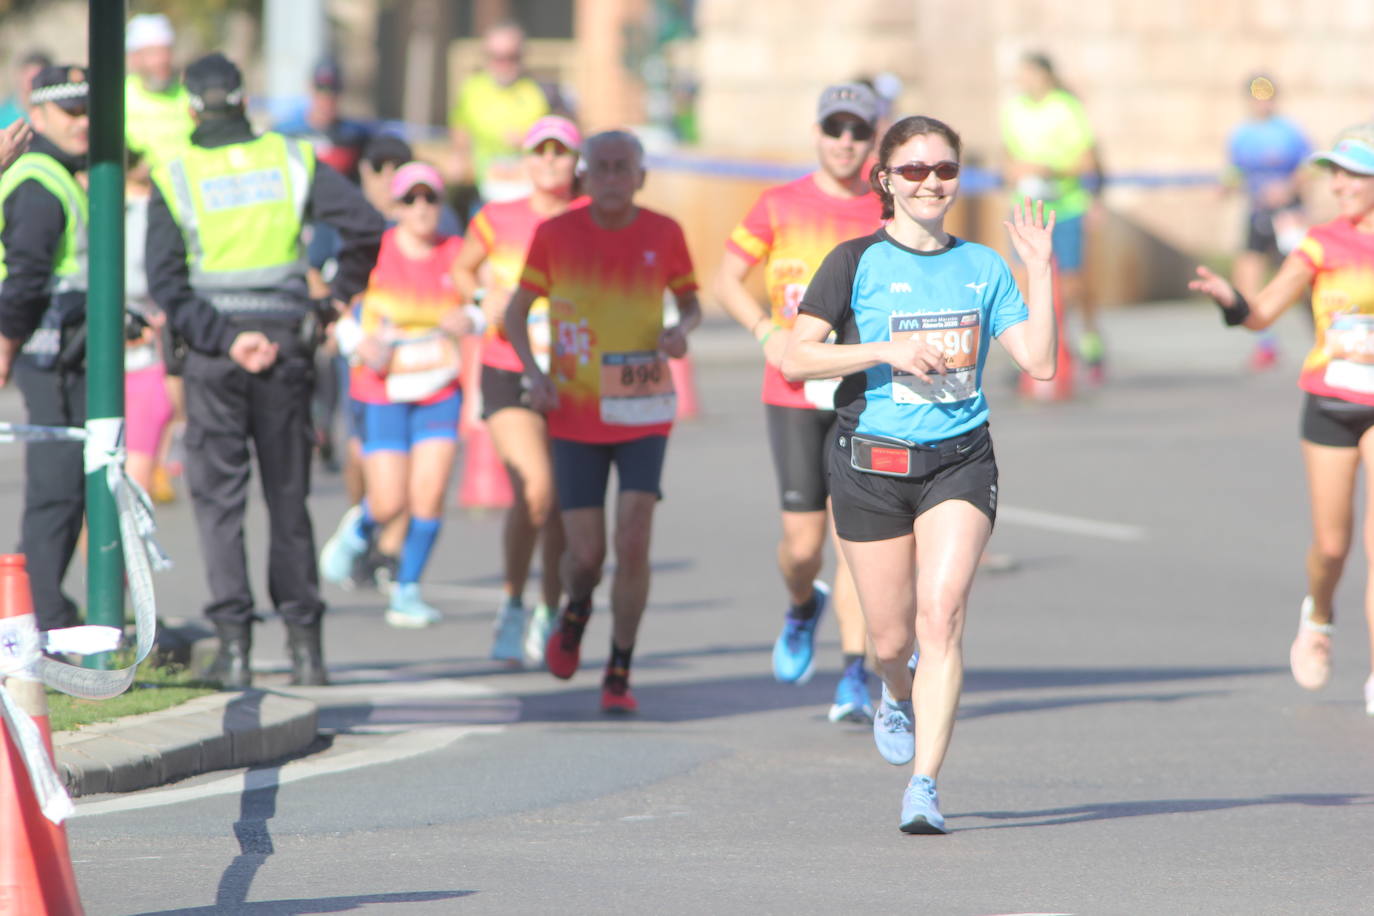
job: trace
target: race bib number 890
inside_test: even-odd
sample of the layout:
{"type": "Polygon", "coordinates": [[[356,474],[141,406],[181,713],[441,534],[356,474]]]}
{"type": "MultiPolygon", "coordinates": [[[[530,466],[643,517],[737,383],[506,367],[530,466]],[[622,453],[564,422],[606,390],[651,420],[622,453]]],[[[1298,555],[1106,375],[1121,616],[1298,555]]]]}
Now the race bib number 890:
{"type": "Polygon", "coordinates": [[[942,353],[945,361],[945,374],[932,374],[928,383],[914,375],[894,368],[891,392],[894,403],[905,404],[953,403],[974,397],[977,392],[977,372],[981,333],[981,314],[977,309],[960,311],[889,316],[890,333],[892,341],[919,340],[942,353]]]}
{"type": "Polygon", "coordinates": [[[670,370],[665,359],[654,350],[603,354],[600,381],[600,413],[602,421],[609,424],[635,426],[660,424],[673,420],[676,413],[676,399],[670,370]]]}

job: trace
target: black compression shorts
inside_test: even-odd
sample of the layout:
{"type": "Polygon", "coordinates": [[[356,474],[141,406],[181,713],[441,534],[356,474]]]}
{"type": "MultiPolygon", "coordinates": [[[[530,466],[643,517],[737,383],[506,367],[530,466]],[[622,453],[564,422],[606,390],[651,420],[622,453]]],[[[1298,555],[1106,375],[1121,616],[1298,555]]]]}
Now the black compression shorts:
{"type": "Polygon", "coordinates": [[[825,510],[829,491],[826,476],[826,453],[835,421],[835,411],[781,406],[765,404],[765,409],[772,455],[776,473],[781,507],[784,512],[812,512],[825,510]]]}

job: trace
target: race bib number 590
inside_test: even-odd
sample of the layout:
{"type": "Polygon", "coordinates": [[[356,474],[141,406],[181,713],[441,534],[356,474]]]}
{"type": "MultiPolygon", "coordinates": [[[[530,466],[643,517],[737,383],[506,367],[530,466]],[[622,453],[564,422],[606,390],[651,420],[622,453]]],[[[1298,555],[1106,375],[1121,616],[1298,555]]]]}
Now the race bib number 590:
{"type": "Polygon", "coordinates": [[[600,388],[600,413],[602,421],[609,424],[633,426],[654,425],[672,421],[676,413],[676,399],[670,370],[665,359],[654,350],[602,354],[600,388]]]}
{"type": "Polygon", "coordinates": [[[974,397],[977,392],[977,371],[981,334],[981,314],[979,310],[958,311],[890,316],[890,334],[893,341],[918,340],[943,353],[946,374],[932,374],[928,383],[914,375],[894,368],[891,394],[894,402],[900,404],[954,403],[974,397]]]}

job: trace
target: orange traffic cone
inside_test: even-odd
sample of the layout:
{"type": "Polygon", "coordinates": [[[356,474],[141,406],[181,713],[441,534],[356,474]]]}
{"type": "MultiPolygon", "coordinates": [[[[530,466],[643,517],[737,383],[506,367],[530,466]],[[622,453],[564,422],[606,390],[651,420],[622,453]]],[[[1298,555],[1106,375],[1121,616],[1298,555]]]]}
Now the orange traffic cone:
{"type": "MultiPolygon", "coordinates": [[[[16,739],[5,730],[3,751],[0,755],[0,914],[8,916],[81,916],[82,912],[64,828],[48,820],[40,810],[16,739]]],[[[0,618],[14,618],[33,614],[30,587],[23,555],[0,555],[0,618]]],[[[51,759],[52,747],[46,698],[42,682],[11,676],[4,685],[14,700],[36,721],[51,759]]]]}
{"type": "Polygon", "coordinates": [[[1074,394],[1074,362],[1071,348],[1068,343],[1065,331],[1064,311],[1061,299],[1058,267],[1056,263],[1053,268],[1053,299],[1057,329],[1057,368],[1055,376],[1047,381],[1035,379],[1027,373],[1021,373],[1019,390],[1022,396],[1036,401],[1067,401],[1072,399],[1074,394]]]}
{"type": "Polygon", "coordinates": [[[676,419],[681,420],[694,419],[700,415],[700,407],[695,380],[694,362],[689,354],[681,358],[669,358],[670,370],[677,398],[677,406],[676,419]]]}

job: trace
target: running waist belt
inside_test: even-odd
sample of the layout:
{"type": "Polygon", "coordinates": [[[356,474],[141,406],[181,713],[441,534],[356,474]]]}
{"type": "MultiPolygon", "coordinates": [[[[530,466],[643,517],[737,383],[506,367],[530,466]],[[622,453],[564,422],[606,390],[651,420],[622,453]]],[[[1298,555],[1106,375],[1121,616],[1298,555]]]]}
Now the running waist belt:
{"type": "Polygon", "coordinates": [[[898,438],[854,433],[850,434],[842,433],[837,437],[837,447],[849,453],[851,467],[864,473],[903,478],[917,478],[927,476],[943,468],[957,463],[989,439],[988,426],[984,424],[968,433],[928,446],[898,438]]]}

